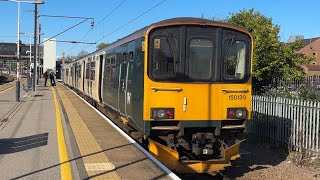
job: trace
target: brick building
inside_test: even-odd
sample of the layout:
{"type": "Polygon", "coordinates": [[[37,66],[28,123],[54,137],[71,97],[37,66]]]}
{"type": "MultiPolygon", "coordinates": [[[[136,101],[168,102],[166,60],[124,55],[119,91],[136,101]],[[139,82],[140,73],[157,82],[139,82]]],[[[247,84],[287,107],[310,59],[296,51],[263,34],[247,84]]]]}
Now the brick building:
{"type": "Polygon", "coordinates": [[[303,48],[299,50],[299,52],[307,56],[314,56],[315,58],[315,60],[309,63],[311,64],[302,66],[305,71],[305,73],[311,76],[316,75],[320,75],[320,37],[316,37],[318,38],[302,39],[301,42],[302,42],[304,46],[303,48]]]}

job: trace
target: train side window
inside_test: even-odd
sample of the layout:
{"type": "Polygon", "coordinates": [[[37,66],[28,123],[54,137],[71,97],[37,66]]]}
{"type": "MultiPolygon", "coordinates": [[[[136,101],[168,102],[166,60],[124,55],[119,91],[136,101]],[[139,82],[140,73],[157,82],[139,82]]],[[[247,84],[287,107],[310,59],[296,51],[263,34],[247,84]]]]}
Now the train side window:
{"type": "Polygon", "coordinates": [[[81,65],[78,65],[77,72],[78,70],[77,74],[78,72],[78,78],[81,78],[81,65]]]}
{"type": "Polygon", "coordinates": [[[111,68],[109,64],[107,67],[106,65],[105,77],[108,82],[110,81],[111,77],[111,68]]]}
{"type": "Polygon", "coordinates": [[[125,51],[125,53],[123,53],[123,61],[127,61],[128,59],[128,55],[125,51]]]}
{"type": "Polygon", "coordinates": [[[133,51],[130,51],[128,57],[130,58],[127,60],[133,60],[133,55],[134,57],[133,51]]]}
{"type": "Polygon", "coordinates": [[[105,68],[106,68],[105,73],[105,79],[108,81],[106,82],[111,82],[113,77],[115,74],[116,57],[114,54],[113,56],[109,56],[107,59],[107,62],[105,68]]]}
{"type": "Polygon", "coordinates": [[[66,72],[66,76],[69,76],[69,69],[67,67],[66,72]]]}
{"type": "Polygon", "coordinates": [[[111,67],[110,77],[110,81],[113,82],[118,78],[118,74],[116,72],[116,66],[111,66],[110,69],[111,67]]]}
{"type": "Polygon", "coordinates": [[[93,62],[91,62],[91,75],[90,79],[93,80],[95,80],[95,61],[93,62]]]}
{"type": "Polygon", "coordinates": [[[196,80],[210,80],[211,78],[212,56],[213,58],[213,44],[211,40],[207,39],[191,39],[189,43],[188,64],[189,64],[188,73],[190,78],[196,80]]]}
{"type": "Polygon", "coordinates": [[[106,64],[108,65],[111,64],[111,58],[109,56],[106,60],[106,64]]]}
{"type": "Polygon", "coordinates": [[[111,65],[115,65],[116,63],[116,56],[112,56],[111,59],[111,65]]]}
{"type": "Polygon", "coordinates": [[[89,67],[90,63],[87,63],[86,66],[86,75],[85,79],[89,79],[89,74],[90,68],[89,70],[90,65],[89,67]]]}

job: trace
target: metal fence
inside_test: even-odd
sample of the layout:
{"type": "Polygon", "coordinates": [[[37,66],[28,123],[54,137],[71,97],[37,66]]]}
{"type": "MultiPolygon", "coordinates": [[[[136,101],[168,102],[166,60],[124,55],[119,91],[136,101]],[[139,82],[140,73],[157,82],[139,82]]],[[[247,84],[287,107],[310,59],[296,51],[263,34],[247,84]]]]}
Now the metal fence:
{"type": "Polygon", "coordinates": [[[252,121],[248,122],[247,132],[253,134],[273,143],[288,147],[293,150],[305,153],[311,156],[320,157],[320,102],[307,101],[303,100],[283,98],[279,97],[260,96],[254,95],[252,99],[252,121]]]}
{"type": "Polygon", "coordinates": [[[273,80],[268,86],[258,87],[254,87],[253,89],[253,93],[259,95],[267,93],[271,91],[284,90],[291,92],[298,92],[302,90],[307,90],[311,92],[320,92],[320,76],[315,75],[313,76],[308,76],[302,79],[293,79],[295,78],[289,79],[279,79],[281,78],[273,79],[273,80]]]}
{"type": "Polygon", "coordinates": [[[299,80],[295,79],[283,80],[285,79],[278,79],[274,80],[274,85],[279,88],[284,88],[292,91],[296,91],[302,88],[307,89],[310,91],[320,91],[320,76],[319,76],[313,75],[315,76],[308,76],[303,79],[299,80]]]}

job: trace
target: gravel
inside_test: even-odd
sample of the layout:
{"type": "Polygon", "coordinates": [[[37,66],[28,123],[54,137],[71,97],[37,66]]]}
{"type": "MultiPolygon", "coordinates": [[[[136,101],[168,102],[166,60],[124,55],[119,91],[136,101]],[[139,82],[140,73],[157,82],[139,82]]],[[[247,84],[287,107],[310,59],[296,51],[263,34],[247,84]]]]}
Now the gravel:
{"type": "Polygon", "coordinates": [[[320,167],[316,166],[298,165],[294,159],[282,148],[276,147],[269,144],[250,141],[245,144],[240,148],[250,152],[250,154],[243,155],[241,158],[233,162],[232,166],[221,172],[226,178],[224,179],[256,180],[268,180],[272,179],[291,180],[313,180],[320,179],[320,167]]]}

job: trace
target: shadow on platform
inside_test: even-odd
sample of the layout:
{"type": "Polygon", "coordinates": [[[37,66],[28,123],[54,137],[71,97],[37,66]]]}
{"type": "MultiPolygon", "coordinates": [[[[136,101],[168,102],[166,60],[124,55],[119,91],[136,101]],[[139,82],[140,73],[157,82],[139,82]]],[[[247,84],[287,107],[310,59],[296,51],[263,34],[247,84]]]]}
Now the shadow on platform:
{"type": "MultiPolygon", "coordinates": [[[[70,162],[83,159],[85,157],[87,157],[95,155],[100,153],[104,153],[108,151],[124,147],[129,146],[133,146],[133,144],[129,143],[131,144],[126,144],[102,150],[102,151],[95,152],[88,154],[82,156],[76,157],[67,161],[57,164],[41,169],[25,174],[14,178],[11,180],[14,180],[28,177],[28,176],[42,172],[52,168],[57,167],[70,162]]],[[[139,159],[126,164],[120,165],[111,170],[103,171],[101,173],[91,176],[83,178],[84,179],[89,179],[98,178],[98,177],[108,173],[113,172],[119,169],[127,167],[146,160],[149,159],[145,157],[140,159],[139,159]]],[[[151,179],[153,179],[153,180],[157,179],[161,179],[161,178],[166,176],[168,174],[164,173],[157,177],[151,179]]]]}
{"type": "Polygon", "coordinates": [[[0,139],[0,154],[8,154],[23,151],[47,145],[48,143],[48,137],[49,133],[44,133],[40,134],[29,136],[18,138],[0,139]]]}

